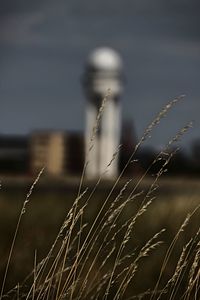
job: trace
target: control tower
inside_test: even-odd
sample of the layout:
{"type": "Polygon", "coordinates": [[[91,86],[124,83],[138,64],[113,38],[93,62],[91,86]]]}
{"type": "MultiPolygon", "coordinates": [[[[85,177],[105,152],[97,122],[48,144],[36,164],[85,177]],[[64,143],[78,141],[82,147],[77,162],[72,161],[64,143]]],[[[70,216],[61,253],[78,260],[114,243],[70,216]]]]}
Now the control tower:
{"type": "Polygon", "coordinates": [[[118,147],[120,142],[121,120],[121,107],[120,98],[122,90],[122,81],[123,65],[120,55],[114,50],[108,47],[96,48],[91,54],[90,54],[86,64],[86,66],[83,83],[87,99],[85,138],[85,146],[86,156],[88,159],[88,165],[86,171],[86,176],[89,178],[94,178],[104,173],[107,168],[107,171],[104,176],[112,179],[118,177],[118,154],[116,157],[108,168],[107,167],[111,160],[118,147]],[[109,89],[110,91],[98,128],[98,131],[93,142],[93,146],[91,150],[89,150],[91,143],[90,141],[96,121],[99,109],[105,96],[108,92],[109,89]]]}

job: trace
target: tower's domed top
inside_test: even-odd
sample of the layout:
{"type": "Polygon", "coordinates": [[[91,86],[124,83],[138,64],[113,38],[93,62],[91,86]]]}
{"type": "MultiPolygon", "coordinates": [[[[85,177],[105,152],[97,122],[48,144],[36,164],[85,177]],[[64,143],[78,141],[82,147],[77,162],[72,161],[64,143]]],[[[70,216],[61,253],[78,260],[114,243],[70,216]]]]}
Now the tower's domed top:
{"type": "Polygon", "coordinates": [[[106,71],[111,72],[109,71],[119,72],[122,70],[122,66],[123,66],[122,60],[120,56],[116,51],[111,48],[107,47],[102,47],[94,50],[89,56],[87,63],[88,67],[96,71],[106,71]]]}

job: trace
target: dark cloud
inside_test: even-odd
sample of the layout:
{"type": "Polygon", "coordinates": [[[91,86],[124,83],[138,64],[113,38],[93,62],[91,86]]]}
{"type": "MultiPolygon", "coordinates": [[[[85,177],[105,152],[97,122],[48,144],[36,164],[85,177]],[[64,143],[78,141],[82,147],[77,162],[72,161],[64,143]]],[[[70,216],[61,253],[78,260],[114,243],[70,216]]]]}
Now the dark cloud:
{"type": "Polygon", "coordinates": [[[187,16],[187,14],[199,15],[199,11],[200,5],[199,0],[158,0],[122,0],[124,1],[118,0],[80,0],[76,1],[72,0],[67,1],[63,0],[56,0],[58,1],[50,0],[14,0],[0,0],[0,14],[4,14],[31,11],[40,7],[44,5],[49,6],[60,6],[65,7],[67,12],[71,14],[74,13],[84,14],[93,12],[98,14],[103,13],[120,13],[120,14],[124,12],[128,13],[133,14],[141,12],[145,12],[153,14],[162,13],[180,13],[184,12],[187,16]]]}
{"type": "Polygon", "coordinates": [[[35,9],[39,8],[43,0],[39,1],[37,0],[31,1],[33,0],[0,0],[0,14],[1,16],[5,16],[9,14],[17,13],[21,13],[34,10],[35,9]]]}
{"type": "MultiPolygon", "coordinates": [[[[169,125],[161,129],[161,134],[157,133],[154,141],[161,143],[163,136],[171,134],[177,127],[181,127],[189,119],[198,119],[200,106],[199,101],[200,95],[199,88],[200,66],[200,34],[199,1],[193,0],[122,0],[68,0],[0,0],[0,43],[1,47],[0,68],[0,96],[1,100],[0,127],[3,132],[27,132],[35,127],[49,127],[74,129],[83,129],[84,101],[80,79],[87,55],[95,46],[108,45],[114,47],[122,54],[125,64],[125,70],[127,81],[123,103],[124,117],[128,116],[135,120],[137,131],[140,135],[145,126],[168,99],[178,94],[186,93],[188,99],[180,108],[177,115],[169,119],[169,125]]],[[[200,125],[198,125],[191,136],[198,136],[200,125]]]]}

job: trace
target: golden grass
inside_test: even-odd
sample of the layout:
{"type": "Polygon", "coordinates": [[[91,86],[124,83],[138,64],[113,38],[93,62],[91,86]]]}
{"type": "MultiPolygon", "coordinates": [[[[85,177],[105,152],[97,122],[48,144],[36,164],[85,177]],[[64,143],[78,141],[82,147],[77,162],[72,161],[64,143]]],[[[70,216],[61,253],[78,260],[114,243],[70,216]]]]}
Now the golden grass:
{"type": "MultiPolygon", "coordinates": [[[[176,258],[177,262],[169,278],[166,274],[171,258],[176,250],[181,235],[185,233],[191,221],[199,212],[199,206],[193,209],[182,222],[167,249],[162,248],[165,229],[161,228],[145,240],[141,236],[141,241],[135,245],[134,235],[137,231],[137,225],[148,227],[144,216],[153,205],[156,195],[160,178],[166,171],[168,164],[177,150],[170,152],[170,147],[175,144],[190,127],[191,122],[183,128],[173,137],[140,178],[131,178],[124,182],[120,181],[129,163],[134,163],[135,154],[144,141],[150,136],[153,129],[169,111],[182,97],[178,97],[168,103],[161,111],[147,128],[139,141],[121,173],[108,192],[107,196],[102,201],[93,219],[89,221],[88,212],[103,178],[103,173],[91,189],[88,189],[84,176],[88,161],[86,160],[75,200],[68,212],[62,225],[47,255],[39,263],[37,251],[34,251],[33,266],[33,271],[22,284],[17,284],[15,288],[5,293],[5,286],[12,256],[21,220],[34,187],[38,181],[42,171],[35,180],[23,204],[9,254],[2,283],[0,298],[21,299],[49,300],[74,299],[78,300],[87,299],[100,299],[105,300],[112,299],[116,300],[121,299],[185,299],[198,299],[199,293],[199,267],[200,251],[199,228],[187,239],[179,254],[176,258]],[[160,250],[163,254],[157,274],[153,285],[146,289],[145,283],[139,286],[144,286],[144,290],[139,292],[134,288],[137,275],[143,268],[143,281],[148,281],[145,272],[145,260],[154,253],[158,254],[160,250]],[[162,159],[162,166],[145,188],[143,188],[143,183],[151,167],[162,159]],[[145,224],[142,225],[141,221],[145,219],[145,224]]],[[[92,149],[95,135],[98,129],[98,124],[106,104],[107,94],[100,109],[92,135],[90,149],[92,149]]],[[[117,150],[107,168],[109,168],[119,150],[117,150]]]]}

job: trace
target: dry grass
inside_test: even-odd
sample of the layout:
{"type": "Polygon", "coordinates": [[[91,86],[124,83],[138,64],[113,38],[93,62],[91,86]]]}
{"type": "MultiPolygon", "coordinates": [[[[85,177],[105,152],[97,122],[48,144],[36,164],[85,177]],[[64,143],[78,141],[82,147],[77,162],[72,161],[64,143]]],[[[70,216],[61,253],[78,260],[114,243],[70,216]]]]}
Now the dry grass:
{"type": "MultiPolygon", "coordinates": [[[[167,113],[181,98],[181,96],[169,102],[161,111],[147,128],[139,142],[136,146],[125,167],[101,203],[94,217],[90,219],[91,215],[88,211],[95,200],[95,196],[103,178],[103,173],[92,188],[88,189],[87,184],[84,180],[88,161],[86,160],[76,198],[68,212],[62,225],[50,249],[45,257],[39,262],[37,251],[34,251],[33,260],[33,270],[22,284],[17,284],[15,288],[5,293],[5,286],[12,256],[21,220],[33,189],[41,174],[41,172],[33,184],[22,207],[6,265],[2,286],[0,300],[5,298],[16,299],[54,300],[69,299],[101,299],[105,300],[112,299],[171,299],[199,299],[199,267],[200,251],[199,228],[194,228],[191,236],[187,233],[188,238],[183,245],[179,243],[181,237],[189,228],[192,218],[196,218],[199,213],[199,206],[193,209],[182,222],[167,248],[163,244],[165,232],[164,228],[155,231],[151,237],[144,239],[144,234],[137,244],[135,234],[139,232],[137,226],[143,230],[149,226],[145,216],[151,208],[158,192],[158,182],[162,174],[166,172],[167,166],[177,149],[172,153],[170,147],[175,144],[190,127],[190,123],[183,128],[173,137],[140,178],[131,178],[125,182],[121,181],[122,175],[129,164],[134,162],[134,156],[141,144],[150,136],[152,131],[167,113]],[[155,255],[159,255],[160,266],[155,268],[158,272],[155,276],[152,286],[148,287],[145,282],[151,283],[146,274],[145,267],[151,259],[151,255],[155,260],[155,255]],[[153,176],[144,189],[143,183],[150,168],[162,159],[162,165],[158,173],[153,176]],[[172,271],[169,267],[175,252],[177,262],[172,271]],[[135,284],[139,272],[140,284],[135,284]],[[177,256],[177,246],[179,251],[177,256]]],[[[100,109],[91,139],[91,149],[97,129],[106,101],[104,100],[103,105],[100,109]]],[[[116,157],[117,150],[107,168],[116,157]]]]}

